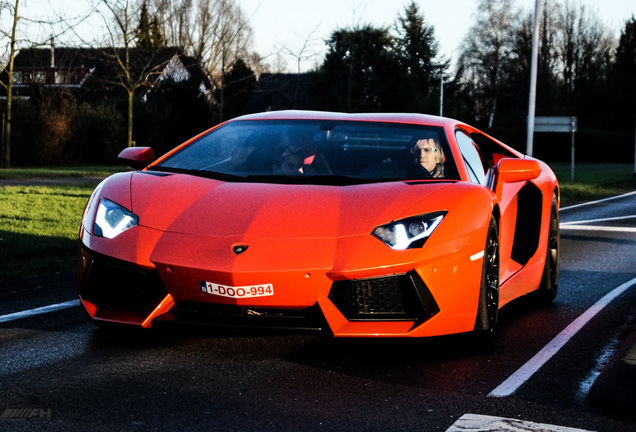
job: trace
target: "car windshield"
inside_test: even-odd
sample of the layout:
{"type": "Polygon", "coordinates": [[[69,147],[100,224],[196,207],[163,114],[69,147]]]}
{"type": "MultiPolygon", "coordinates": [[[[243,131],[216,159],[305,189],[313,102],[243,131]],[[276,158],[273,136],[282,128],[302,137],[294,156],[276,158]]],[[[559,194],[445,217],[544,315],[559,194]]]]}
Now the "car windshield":
{"type": "Polygon", "coordinates": [[[348,121],[293,120],[241,120],[230,122],[213,130],[175,152],[149,169],[181,172],[237,181],[269,181],[273,182],[319,184],[324,183],[349,184],[404,180],[457,180],[458,176],[443,129],[439,127],[396,123],[348,121]]]}

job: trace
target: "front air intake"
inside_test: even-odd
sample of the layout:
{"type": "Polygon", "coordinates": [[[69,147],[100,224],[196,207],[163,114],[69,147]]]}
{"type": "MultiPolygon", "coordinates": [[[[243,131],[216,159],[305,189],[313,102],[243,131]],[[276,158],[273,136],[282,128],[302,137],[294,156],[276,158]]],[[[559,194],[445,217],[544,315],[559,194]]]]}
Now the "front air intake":
{"type": "Polygon", "coordinates": [[[115,261],[93,260],[89,266],[86,277],[80,287],[80,294],[82,298],[94,304],[99,308],[123,310],[142,313],[149,313],[166,296],[167,292],[156,270],[142,270],[131,264],[115,261]]]}
{"type": "Polygon", "coordinates": [[[409,273],[375,278],[348,280],[334,282],[330,291],[329,298],[345,317],[351,321],[378,321],[395,320],[423,322],[439,312],[437,304],[419,276],[414,271],[409,273]]]}

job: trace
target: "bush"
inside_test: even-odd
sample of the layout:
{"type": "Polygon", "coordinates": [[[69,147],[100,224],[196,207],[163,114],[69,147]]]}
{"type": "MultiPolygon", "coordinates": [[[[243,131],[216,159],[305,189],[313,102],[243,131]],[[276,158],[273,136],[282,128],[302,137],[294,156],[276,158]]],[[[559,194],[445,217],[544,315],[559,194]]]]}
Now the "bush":
{"type": "Polygon", "coordinates": [[[78,106],[71,94],[60,98],[46,99],[40,102],[19,100],[14,104],[12,131],[11,161],[14,166],[33,166],[91,164],[109,164],[114,162],[118,153],[125,145],[125,119],[114,107],[105,104],[94,106],[84,103],[78,106]]]}
{"type": "Polygon", "coordinates": [[[27,101],[18,99],[14,101],[13,105],[11,135],[12,139],[11,146],[11,161],[12,165],[38,165],[42,164],[42,160],[46,161],[46,156],[42,154],[41,148],[41,144],[44,140],[44,134],[45,130],[41,113],[35,106],[27,101]]]}
{"type": "Polygon", "coordinates": [[[122,114],[110,105],[100,105],[93,107],[84,102],[76,111],[73,118],[74,131],[69,143],[69,150],[67,160],[76,163],[86,163],[90,164],[111,163],[115,162],[118,154],[126,144],[126,124],[122,114]]]}
{"type": "MultiPolygon", "coordinates": [[[[214,125],[210,105],[205,96],[201,94],[198,84],[193,80],[178,82],[168,79],[158,83],[148,95],[144,111],[137,111],[141,113],[152,111],[152,122],[147,118],[137,124],[137,132],[146,131],[144,145],[153,147],[157,155],[162,154],[214,125]],[[149,130],[150,125],[154,130],[149,130]]],[[[136,137],[140,146],[141,139],[136,137]]]]}
{"type": "MultiPolygon", "coordinates": [[[[128,100],[124,97],[116,96],[91,103],[78,103],[74,94],[67,90],[33,86],[33,95],[29,100],[17,99],[14,103],[12,126],[11,164],[15,166],[30,166],[96,164],[113,164],[118,154],[126,145],[128,100]]],[[[210,103],[194,81],[176,82],[166,80],[156,85],[145,101],[136,97],[134,103],[134,139],[137,145],[153,147],[158,156],[213,125],[210,103]]]]}

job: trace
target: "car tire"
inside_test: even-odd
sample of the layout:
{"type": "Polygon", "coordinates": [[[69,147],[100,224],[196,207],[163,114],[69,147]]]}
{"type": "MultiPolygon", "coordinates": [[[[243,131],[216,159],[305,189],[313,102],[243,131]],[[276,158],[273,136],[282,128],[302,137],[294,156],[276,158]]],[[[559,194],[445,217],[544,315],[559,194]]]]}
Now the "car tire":
{"type": "Polygon", "coordinates": [[[500,268],[498,225],[496,220],[493,215],[490,220],[484,252],[480,287],[479,300],[475,325],[475,331],[479,336],[483,336],[487,339],[492,339],[494,336],[498,319],[499,307],[499,290],[500,268]]]}
{"type": "Polygon", "coordinates": [[[542,278],[538,289],[536,292],[536,297],[541,303],[548,304],[554,300],[557,294],[559,277],[560,255],[560,241],[559,216],[557,196],[555,194],[552,199],[549,226],[548,242],[547,247],[546,256],[542,278]]]}

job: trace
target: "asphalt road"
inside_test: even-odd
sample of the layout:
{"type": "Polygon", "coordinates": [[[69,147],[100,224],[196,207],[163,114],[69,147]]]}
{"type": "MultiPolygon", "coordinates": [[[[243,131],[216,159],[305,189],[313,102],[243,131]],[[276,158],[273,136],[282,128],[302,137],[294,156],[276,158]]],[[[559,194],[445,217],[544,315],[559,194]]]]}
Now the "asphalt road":
{"type": "Polygon", "coordinates": [[[29,430],[159,431],[164,430],[233,431],[437,431],[480,430],[528,430],[555,430],[635,431],[636,417],[590,404],[588,389],[636,321],[636,195],[580,207],[564,209],[561,213],[562,232],[560,293],[552,306],[540,307],[526,297],[502,309],[499,334],[491,346],[483,346],[464,335],[420,340],[331,339],[316,335],[223,331],[215,329],[170,328],[144,332],[114,333],[97,329],[84,319],[75,300],[75,274],[71,271],[3,290],[0,296],[0,431],[29,430]],[[621,292],[603,307],[596,304],[621,286],[621,292]],[[45,312],[34,308],[62,303],[61,309],[45,312]]]}

